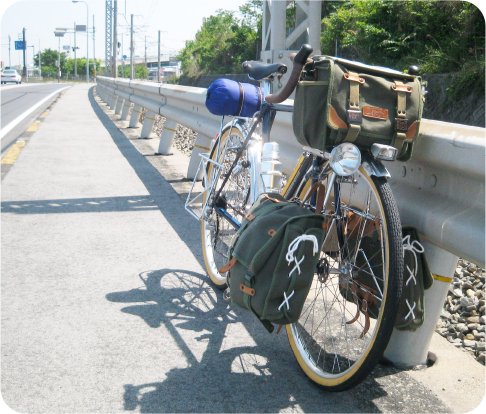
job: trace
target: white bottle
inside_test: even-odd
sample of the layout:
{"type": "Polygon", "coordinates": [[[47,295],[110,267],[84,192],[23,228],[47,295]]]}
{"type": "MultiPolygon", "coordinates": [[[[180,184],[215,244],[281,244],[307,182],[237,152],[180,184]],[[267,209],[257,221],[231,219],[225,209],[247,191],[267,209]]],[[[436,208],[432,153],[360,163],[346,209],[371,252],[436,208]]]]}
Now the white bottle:
{"type": "Polygon", "coordinates": [[[275,142],[270,142],[263,145],[262,157],[259,163],[260,187],[260,193],[275,192],[280,192],[281,188],[282,168],[282,164],[279,160],[279,145],[275,142]]]}

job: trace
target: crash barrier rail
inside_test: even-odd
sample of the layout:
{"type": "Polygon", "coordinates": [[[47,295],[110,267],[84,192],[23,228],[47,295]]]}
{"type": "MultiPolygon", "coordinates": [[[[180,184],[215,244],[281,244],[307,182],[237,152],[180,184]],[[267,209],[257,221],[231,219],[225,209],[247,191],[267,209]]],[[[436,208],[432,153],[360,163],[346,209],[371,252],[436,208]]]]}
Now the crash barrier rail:
{"type": "MultiPolygon", "coordinates": [[[[484,268],[485,259],[485,128],[480,128],[422,119],[420,137],[415,145],[412,159],[407,162],[394,162],[385,164],[392,176],[389,182],[396,200],[403,226],[414,226],[420,233],[430,268],[435,280],[433,286],[425,292],[425,308],[426,316],[424,324],[415,332],[395,330],[384,356],[398,366],[407,367],[426,364],[428,356],[428,349],[460,256],[484,268]]],[[[139,117],[143,107],[147,110],[141,131],[141,138],[150,138],[156,114],[164,115],[166,122],[160,140],[158,154],[170,154],[177,124],[183,125],[198,133],[188,168],[187,178],[194,179],[200,159],[199,154],[210,151],[212,137],[219,131],[220,117],[212,115],[205,106],[206,88],[199,88],[101,77],[97,77],[97,93],[121,119],[129,121],[129,127],[139,127],[139,117]]],[[[272,139],[279,143],[281,160],[284,173],[290,173],[302,151],[292,132],[292,114],[282,112],[277,115],[272,131],[272,139]]]]}

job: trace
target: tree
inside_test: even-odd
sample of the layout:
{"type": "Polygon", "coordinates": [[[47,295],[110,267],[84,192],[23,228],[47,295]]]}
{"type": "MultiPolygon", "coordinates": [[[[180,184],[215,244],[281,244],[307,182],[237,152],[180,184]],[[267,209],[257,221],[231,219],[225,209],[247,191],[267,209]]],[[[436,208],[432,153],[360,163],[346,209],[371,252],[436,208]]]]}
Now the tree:
{"type": "Polygon", "coordinates": [[[324,54],[335,54],[336,39],[338,43],[340,56],[373,64],[396,67],[404,71],[412,63],[419,63],[423,72],[433,73],[458,71],[469,61],[484,62],[484,19],[479,9],[470,3],[459,1],[418,1],[355,0],[345,2],[327,17],[323,19],[323,28],[321,40],[321,49],[324,54]]]}
{"type": "Polygon", "coordinates": [[[181,62],[184,75],[195,76],[202,74],[242,73],[241,63],[246,60],[255,60],[257,52],[257,45],[261,43],[261,15],[262,1],[253,0],[240,7],[240,19],[234,12],[219,10],[216,15],[203,19],[203,25],[196,34],[195,39],[186,42],[185,48],[180,51],[178,58],[181,62]]]}
{"type": "MultiPolygon", "coordinates": [[[[39,66],[39,53],[40,53],[41,61],[42,72],[47,75],[48,74],[55,74],[52,76],[57,76],[57,71],[58,51],[51,49],[44,49],[44,51],[38,53],[34,57],[34,62],[36,66],[39,66]]],[[[67,58],[67,54],[64,52],[60,52],[61,70],[64,74],[67,58]]]]}

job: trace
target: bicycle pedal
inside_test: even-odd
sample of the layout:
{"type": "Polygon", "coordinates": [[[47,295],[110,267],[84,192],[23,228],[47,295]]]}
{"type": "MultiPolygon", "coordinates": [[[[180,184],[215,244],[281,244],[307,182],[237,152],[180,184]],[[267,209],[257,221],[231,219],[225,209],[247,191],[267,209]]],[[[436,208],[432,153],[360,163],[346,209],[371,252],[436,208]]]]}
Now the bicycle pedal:
{"type": "Polygon", "coordinates": [[[230,289],[229,287],[224,291],[223,295],[223,299],[228,302],[231,302],[231,298],[230,289]]]}

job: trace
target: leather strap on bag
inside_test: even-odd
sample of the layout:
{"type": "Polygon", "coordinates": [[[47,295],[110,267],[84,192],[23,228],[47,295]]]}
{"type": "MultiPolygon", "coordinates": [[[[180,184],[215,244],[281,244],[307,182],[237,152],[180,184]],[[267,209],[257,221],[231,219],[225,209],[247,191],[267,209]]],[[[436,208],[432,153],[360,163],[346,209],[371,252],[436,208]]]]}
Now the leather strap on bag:
{"type": "Polygon", "coordinates": [[[347,134],[343,142],[354,142],[356,139],[361,129],[362,118],[362,114],[360,110],[359,103],[359,85],[365,83],[365,80],[359,76],[359,74],[355,72],[350,71],[344,74],[344,78],[349,81],[350,90],[349,99],[349,104],[347,114],[347,120],[349,125],[347,134]]]}
{"type": "Polygon", "coordinates": [[[401,154],[406,138],[406,133],[408,129],[408,120],[406,115],[406,111],[407,95],[411,93],[413,89],[412,86],[405,85],[402,81],[398,80],[394,80],[394,84],[391,84],[391,89],[397,92],[397,112],[395,120],[395,131],[393,143],[393,146],[397,148],[399,154],[401,154]]]}
{"type": "Polygon", "coordinates": [[[316,182],[308,191],[299,205],[302,206],[310,199],[317,190],[316,211],[318,213],[320,213],[323,209],[324,200],[325,194],[325,187],[322,183],[318,182],[316,182]]]}
{"type": "Polygon", "coordinates": [[[245,94],[244,93],[244,89],[242,84],[238,82],[240,93],[239,105],[237,113],[235,115],[239,117],[242,111],[244,102],[244,98],[245,94]]]}

